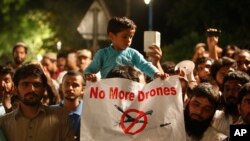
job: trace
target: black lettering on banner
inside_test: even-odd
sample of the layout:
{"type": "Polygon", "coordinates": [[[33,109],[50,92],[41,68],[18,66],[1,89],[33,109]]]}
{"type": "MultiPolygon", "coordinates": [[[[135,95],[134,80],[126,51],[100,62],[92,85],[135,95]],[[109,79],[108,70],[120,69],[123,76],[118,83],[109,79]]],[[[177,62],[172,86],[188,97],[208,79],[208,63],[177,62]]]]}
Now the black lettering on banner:
{"type": "Polygon", "coordinates": [[[230,134],[229,141],[249,141],[250,139],[250,125],[230,125],[230,134]]]}

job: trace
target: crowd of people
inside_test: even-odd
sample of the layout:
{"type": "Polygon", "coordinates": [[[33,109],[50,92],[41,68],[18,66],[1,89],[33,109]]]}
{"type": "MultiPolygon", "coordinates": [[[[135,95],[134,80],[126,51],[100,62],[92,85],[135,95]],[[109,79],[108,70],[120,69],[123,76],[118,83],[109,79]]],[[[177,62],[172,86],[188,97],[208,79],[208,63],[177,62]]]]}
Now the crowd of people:
{"type": "Polygon", "coordinates": [[[148,83],[154,79],[158,78],[165,79],[171,75],[179,75],[182,87],[184,108],[184,118],[187,141],[201,140],[202,141],[223,141],[229,138],[229,133],[230,125],[237,124],[250,125],[250,51],[233,45],[229,45],[224,49],[218,46],[219,34],[210,34],[213,33],[218,33],[217,29],[208,28],[207,43],[197,43],[193,57],[187,59],[195,65],[194,69],[189,74],[184,70],[178,67],[177,63],[171,61],[161,62],[161,57],[168,54],[162,54],[161,48],[155,45],[150,46],[150,52],[147,52],[145,57],[138,51],[130,47],[134,35],[137,27],[133,21],[125,17],[112,17],[108,24],[107,31],[111,42],[110,46],[99,50],[93,55],[91,51],[87,48],[69,52],[67,54],[61,53],[47,52],[40,62],[25,62],[28,54],[28,49],[25,43],[20,42],[14,45],[12,54],[13,56],[13,64],[0,64],[0,129],[6,140],[11,141],[25,141],[29,140],[36,141],[80,141],[80,135],[81,115],[86,81],[96,81],[103,79],[117,77],[129,79],[141,83],[148,83]],[[146,58],[150,58],[149,62],[146,58]]]}

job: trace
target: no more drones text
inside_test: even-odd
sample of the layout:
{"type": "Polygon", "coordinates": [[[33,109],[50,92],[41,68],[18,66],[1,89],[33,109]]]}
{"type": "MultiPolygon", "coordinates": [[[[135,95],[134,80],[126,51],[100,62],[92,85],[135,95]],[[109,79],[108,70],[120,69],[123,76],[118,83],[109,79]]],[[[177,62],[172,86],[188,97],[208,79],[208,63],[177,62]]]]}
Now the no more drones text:
{"type": "MultiPolygon", "coordinates": [[[[176,95],[176,88],[174,87],[158,87],[145,92],[143,91],[139,91],[137,92],[138,96],[136,97],[135,93],[134,92],[121,90],[117,87],[110,87],[108,91],[108,98],[111,99],[116,99],[123,100],[134,101],[137,97],[137,99],[140,103],[141,102],[150,98],[150,97],[161,96],[165,96],[176,95]]],[[[106,96],[106,91],[104,90],[102,90],[98,87],[91,87],[90,90],[90,98],[99,99],[104,99],[106,96]]]]}

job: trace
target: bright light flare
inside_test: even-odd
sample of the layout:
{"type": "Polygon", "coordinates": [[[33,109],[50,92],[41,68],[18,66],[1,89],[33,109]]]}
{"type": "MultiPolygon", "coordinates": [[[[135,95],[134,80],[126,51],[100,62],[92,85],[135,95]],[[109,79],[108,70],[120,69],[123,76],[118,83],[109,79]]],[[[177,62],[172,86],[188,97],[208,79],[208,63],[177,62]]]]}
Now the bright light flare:
{"type": "Polygon", "coordinates": [[[145,4],[149,5],[148,4],[152,1],[150,0],[144,0],[145,4]]]}

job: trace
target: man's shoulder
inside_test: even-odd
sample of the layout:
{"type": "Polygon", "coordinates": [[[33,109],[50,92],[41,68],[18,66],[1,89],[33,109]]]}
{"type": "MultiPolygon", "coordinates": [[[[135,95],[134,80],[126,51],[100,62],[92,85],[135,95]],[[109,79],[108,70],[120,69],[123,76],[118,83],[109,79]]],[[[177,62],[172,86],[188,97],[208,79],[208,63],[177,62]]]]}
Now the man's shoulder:
{"type": "Polygon", "coordinates": [[[224,119],[225,117],[225,112],[222,110],[216,110],[215,114],[214,115],[214,119],[224,119]]]}
{"type": "Polygon", "coordinates": [[[208,138],[209,140],[218,141],[222,141],[226,139],[228,137],[226,135],[218,131],[218,130],[211,126],[209,126],[207,130],[206,130],[204,134],[204,138],[208,138]]]}
{"type": "Polygon", "coordinates": [[[0,124],[2,125],[4,123],[10,123],[7,121],[13,121],[14,118],[15,120],[15,116],[16,116],[18,112],[16,108],[15,110],[14,110],[10,112],[0,116],[0,124]]]}
{"type": "Polygon", "coordinates": [[[63,107],[61,106],[59,105],[61,104],[55,104],[57,105],[45,106],[44,105],[44,109],[47,111],[53,111],[51,112],[56,111],[64,111],[63,107]]]}

